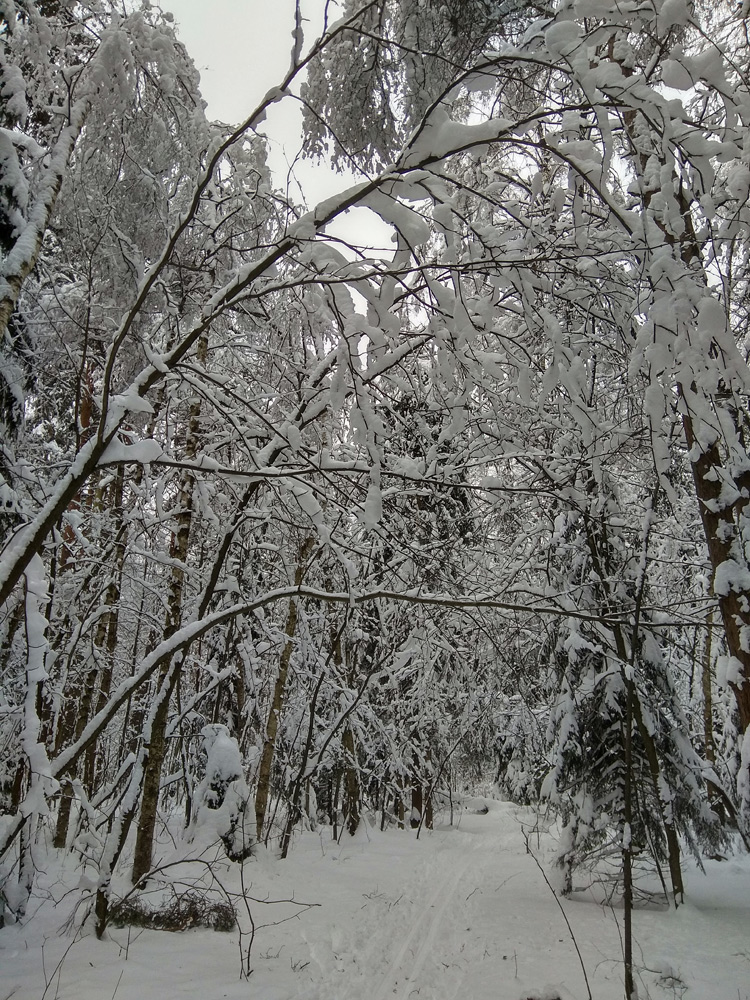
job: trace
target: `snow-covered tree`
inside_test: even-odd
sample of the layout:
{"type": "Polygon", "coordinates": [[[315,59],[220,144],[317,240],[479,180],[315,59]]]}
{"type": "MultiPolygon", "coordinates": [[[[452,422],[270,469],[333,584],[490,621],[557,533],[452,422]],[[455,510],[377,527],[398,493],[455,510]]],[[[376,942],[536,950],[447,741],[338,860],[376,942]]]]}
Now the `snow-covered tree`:
{"type": "MultiPolygon", "coordinates": [[[[289,73],[234,132],[207,123],[191,62],[158,9],[25,1],[3,6],[0,231],[4,371],[2,481],[4,547],[0,564],[3,736],[11,764],[4,776],[3,856],[23,837],[22,891],[29,889],[36,818],[57,810],[58,844],[83,843],[98,866],[98,928],[106,926],[109,884],[132,824],[138,829],[135,879],[146,878],[153,862],[156,811],[170,803],[165,763],[190,800],[196,789],[189,740],[207,725],[227,725],[254,783],[256,822],[268,829],[269,802],[288,804],[292,827],[317,776],[344,775],[350,824],[369,791],[414,776],[423,785],[453,750],[448,726],[472,732],[524,701],[523,734],[551,712],[548,788],[596,834],[615,835],[629,858],[638,807],[659,816],[643,837],[696,829],[709,781],[741,825],[750,807],[750,642],[748,638],[746,277],[748,69],[741,10],[703,11],[679,0],[632,8],[597,0],[565,0],[554,8],[504,3],[353,2],[308,48],[297,23],[289,73]],[[310,210],[275,193],[255,128],[299,83],[309,150],[355,170],[360,181],[310,210]],[[687,715],[672,653],[697,633],[716,637],[704,646],[709,696],[712,663],[734,701],[734,765],[710,770],[676,733],[687,715]],[[328,225],[354,206],[374,211],[394,230],[394,253],[376,256],[331,236],[328,225]],[[591,791],[586,753],[617,774],[622,797],[609,806],[591,791]],[[703,532],[672,557],[665,542],[688,511],[703,532]],[[670,561],[690,560],[704,575],[676,595],[670,561]],[[58,797],[60,783],[82,806],[71,833],[58,797]]],[[[526,796],[541,778],[539,754],[529,768],[507,738],[501,748],[526,796]]]]}

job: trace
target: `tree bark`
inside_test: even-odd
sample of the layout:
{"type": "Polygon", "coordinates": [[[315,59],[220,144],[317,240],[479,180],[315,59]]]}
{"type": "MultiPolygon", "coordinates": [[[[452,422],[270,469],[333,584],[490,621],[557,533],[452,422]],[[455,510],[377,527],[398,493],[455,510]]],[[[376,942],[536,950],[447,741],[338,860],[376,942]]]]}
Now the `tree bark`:
{"type": "MultiPolygon", "coordinates": [[[[171,696],[181,677],[181,657],[177,664],[165,663],[160,672],[157,689],[164,692],[154,717],[143,778],[143,789],[131,878],[135,884],[152,868],[153,846],[162,770],[166,748],[166,732],[171,696]]],[[[170,557],[172,564],[164,639],[169,639],[178,629],[181,623],[189,541],[193,519],[193,499],[196,477],[190,469],[182,471],[176,518],[178,528],[171,538],[170,557]]],[[[198,399],[191,404],[185,444],[185,457],[189,461],[196,457],[199,441],[201,405],[198,399]]],[[[199,365],[205,364],[208,350],[208,339],[205,333],[199,340],[196,356],[199,365]]]]}
{"type": "MultiPolygon", "coordinates": [[[[263,748],[258,773],[258,782],[255,799],[256,832],[258,841],[262,840],[270,792],[272,771],[278,728],[284,705],[288,672],[294,645],[298,613],[297,599],[293,597],[290,601],[285,629],[285,642],[281,655],[270,709],[267,721],[263,748]]],[[[300,549],[295,575],[295,585],[299,587],[303,580],[305,569],[305,561],[313,543],[311,536],[305,540],[300,549]]]]}
{"type": "Polygon", "coordinates": [[[413,830],[420,827],[423,813],[423,790],[420,781],[414,781],[412,785],[411,794],[411,803],[410,826],[413,830]]]}
{"type": "MultiPolygon", "coordinates": [[[[739,541],[735,515],[747,501],[742,499],[731,506],[722,503],[721,495],[724,481],[721,458],[717,444],[705,449],[698,447],[691,417],[687,414],[682,417],[687,446],[696,456],[691,463],[694,484],[714,579],[719,566],[734,558],[739,541]]],[[[750,727],[750,648],[746,648],[750,634],[750,590],[733,586],[716,594],[726,639],[728,653],[735,661],[739,669],[739,678],[732,678],[729,683],[737,704],[742,734],[750,727]]]]}
{"type": "Polygon", "coordinates": [[[344,731],[342,738],[342,744],[344,751],[344,777],[343,812],[346,828],[351,836],[355,834],[359,826],[361,815],[361,793],[359,775],[356,765],[356,750],[354,736],[351,727],[347,726],[344,731]]]}

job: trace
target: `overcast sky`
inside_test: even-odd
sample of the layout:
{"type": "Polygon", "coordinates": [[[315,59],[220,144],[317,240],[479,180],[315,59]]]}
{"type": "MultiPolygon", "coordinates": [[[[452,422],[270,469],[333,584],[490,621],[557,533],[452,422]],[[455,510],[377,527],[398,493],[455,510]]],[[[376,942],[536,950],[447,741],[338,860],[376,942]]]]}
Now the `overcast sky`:
{"type": "MultiPolygon", "coordinates": [[[[278,84],[289,67],[295,6],[294,0],[163,0],[162,6],[174,14],[179,36],[186,46],[201,74],[201,86],[210,117],[230,123],[239,123],[255,108],[269,89],[278,84]]],[[[288,98],[270,110],[264,127],[269,139],[269,160],[279,187],[285,186],[288,165],[293,161],[301,145],[301,115],[296,102],[288,98]]],[[[334,174],[328,165],[305,162],[294,167],[300,187],[290,187],[289,194],[295,200],[300,200],[300,188],[307,203],[311,205],[338,192],[354,182],[353,177],[334,174]]],[[[348,213],[347,219],[336,224],[335,232],[342,237],[361,240],[365,231],[367,241],[392,251],[391,230],[369,211],[362,209],[348,213]]],[[[306,48],[321,32],[325,0],[302,0],[306,48]]],[[[329,17],[338,17],[337,4],[329,3],[329,17]]]]}
{"type": "Polygon", "coordinates": [[[277,83],[289,65],[294,6],[293,0],[209,0],[168,0],[163,6],[173,12],[180,36],[201,72],[202,89],[212,115],[231,121],[239,121],[254,107],[269,88],[277,83]]]}

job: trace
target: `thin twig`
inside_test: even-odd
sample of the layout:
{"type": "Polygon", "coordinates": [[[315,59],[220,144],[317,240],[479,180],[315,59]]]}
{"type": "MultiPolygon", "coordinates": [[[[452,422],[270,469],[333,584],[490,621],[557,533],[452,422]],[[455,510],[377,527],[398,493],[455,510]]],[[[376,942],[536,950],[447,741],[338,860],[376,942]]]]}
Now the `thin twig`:
{"type": "Polygon", "coordinates": [[[561,913],[566,924],[580,963],[588,995],[588,1000],[593,1000],[590,986],[584,962],[573,930],[564,909],[541,864],[536,856],[531,849],[528,834],[525,830],[523,834],[526,846],[526,851],[533,859],[553,897],[561,913]]]}

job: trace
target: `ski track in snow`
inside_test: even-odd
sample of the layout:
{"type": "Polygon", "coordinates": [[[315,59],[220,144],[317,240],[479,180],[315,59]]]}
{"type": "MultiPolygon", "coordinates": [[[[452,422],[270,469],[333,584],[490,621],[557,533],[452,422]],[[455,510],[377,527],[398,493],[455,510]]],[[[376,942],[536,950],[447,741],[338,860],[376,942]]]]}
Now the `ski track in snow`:
{"type": "Polygon", "coordinates": [[[517,872],[518,823],[512,822],[513,829],[499,830],[493,822],[488,830],[482,817],[471,817],[470,830],[444,829],[426,833],[419,843],[410,838],[398,863],[402,873],[411,864],[410,878],[405,882],[379,883],[379,892],[362,895],[369,901],[322,936],[303,935],[316,971],[308,988],[294,994],[294,1000],[413,1000],[417,997],[433,1000],[453,1000],[469,989],[472,1000],[497,999],[496,983],[507,970],[499,955],[493,927],[488,937],[479,911],[489,903],[496,910],[502,908],[502,897],[495,895],[497,885],[512,880],[517,872]],[[476,972],[481,969],[482,981],[476,982],[476,972]]]}
{"type": "Polygon", "coordinates": [[[387,997],[395,996],[399,1000],[406,1000],[415,989],[419,976],[434,945],[440,925],[449,903],[453,902],[457,890],[462,880],[475,862],[476,844],[474,850],[452,876],[447,876],[431,896],[419,918],[410,931],[373,996],[373,1000],[383,1000],[387,997]],[[410,950],[424,928],[424,936],[422,942],[415,954],[410,950]]]}

